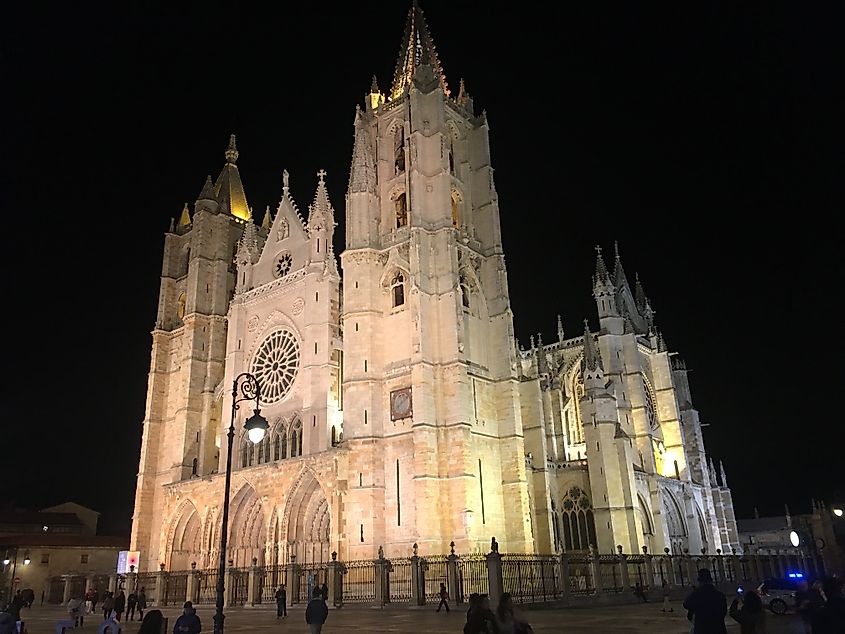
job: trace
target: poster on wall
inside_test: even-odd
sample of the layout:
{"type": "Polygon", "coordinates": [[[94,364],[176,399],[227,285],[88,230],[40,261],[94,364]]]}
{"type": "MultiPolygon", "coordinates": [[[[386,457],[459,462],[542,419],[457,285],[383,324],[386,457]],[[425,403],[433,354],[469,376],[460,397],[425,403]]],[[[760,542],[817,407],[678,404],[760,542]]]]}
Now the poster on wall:
{"type": "Polygon", "coordinates": [[[140,551],[120,551],[118,555],[116,574],[126,574],[132,571],[138,572],[138,564],[140,555],[140,551]]]}

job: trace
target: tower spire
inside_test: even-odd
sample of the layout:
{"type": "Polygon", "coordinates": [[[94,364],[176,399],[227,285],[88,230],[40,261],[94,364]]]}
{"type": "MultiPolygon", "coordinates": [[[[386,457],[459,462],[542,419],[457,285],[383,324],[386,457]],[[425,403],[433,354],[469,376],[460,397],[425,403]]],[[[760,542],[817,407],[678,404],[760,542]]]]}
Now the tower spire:
{"type": "Polygon", "coordinates": [[[179,226],[187,226],[191,224],[190,212],[189,211],[188,203],[186,202],[181,213],[179,222],[179,226]]]}
{"type": "Polygon", "coordinates": [[[220,211],[231,214],[243,220],[248,220],[252,217],[236,163],[239,155],[236,145],[235,135],[231,134],[225,154],[226,162],[215,184],[215,197],[220,206],[220,211]]]}
{"type": "Polygon", "coordinates": [[[564,330],[562,322],[561,316],[559,313],[557,316],[557,327],[558,341],[561,342],[564,340],[564,330]]]}
{"type": "Polygon", "coordinates": [[[602,250],[600,246],[596,244],[595,248],[596,252],[596,270],[595,274],[596,282],[603,282],[609,280],[609,274],[602,254],[602,250]]]}
{"type": "Polygon", "coordinates": [[[584,334],[584,365],[587,370],[592,370],[601,369],[603,372],[603,367],[601,357],[596,347],[586,319],[585,318],[584,325],[585,329],[584,334]]]}
{"type": "Polygon", "coordinates": [[[418,1],[414,0],[412,6],[409,11],[390,94],[392,100],[398,99],[411,84],[417,67],[421,65],[427,65],[432,67],[435,77],[439,79],[441,89],[446,95],[450,94],[443,70],[436,52],[434,44],[418,1]]]}
{"type": "Polygon", "coordinates": [[[236,138],[235,134],[230,134],[229,144],[225,152],[225,156],[227,163],[235,165],[239,156],[239,153],[236,146],[236,138]]]}
{"type": "Polygon", "coordinates": [[[613,275],[617,290],[629,286],[622,264],[617,241],[614,241],[614,248],[615,258],[613,275]]]}

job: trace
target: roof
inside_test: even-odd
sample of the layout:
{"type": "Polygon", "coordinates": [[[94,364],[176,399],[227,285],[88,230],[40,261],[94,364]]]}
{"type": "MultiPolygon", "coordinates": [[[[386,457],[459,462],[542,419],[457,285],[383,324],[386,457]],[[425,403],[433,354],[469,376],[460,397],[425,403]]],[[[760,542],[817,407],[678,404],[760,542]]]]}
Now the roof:
{"type": "Polygon", "coordinates": [[[422,12],[416,0],[409,11],[390,94],[392,99],[397,99],[402,96],[404,90],[410,86],[418,66],[423,65],[431,66],[443,92],[449,96],[449,89],[433,41],[422,12]]]}
{"type": "Polygon", "coordinates": [[[0,536],[0,547],[26,546],[31,547],[45,547],[49,546],[58,547],[64,546],[69,547],[111,547],[127,550],[129,546],[129,539],[125,537],[107,536],[68,535],[44,533],[28,534],[0,536]]]}
{"type": "Polygon", "coordinates": [[[239,153],[236,148],[235,135],[231,135],[229,145],[226,151],[226,162],[215,184],[215,196],[220,206],[221,211],[231,214],[243,220],[250,220],[251,216],[242,182],[236,164],[239,153]]]}
{"type": "Polygon", "coordinates": [[[783,516],[778,516],[774,517],[768,517],[745,519],[737,519],[737,531],[740,533],[747,533],[782,530],[788,528],[787,519],[783,516]]]}
{"type": "Polygon", "coordinates": [[[59,513],[35,511],[0,511],[0,525],[42,524],[55,524],[81,526],[83,524],[76,514],[70,513],[59,513]]]}

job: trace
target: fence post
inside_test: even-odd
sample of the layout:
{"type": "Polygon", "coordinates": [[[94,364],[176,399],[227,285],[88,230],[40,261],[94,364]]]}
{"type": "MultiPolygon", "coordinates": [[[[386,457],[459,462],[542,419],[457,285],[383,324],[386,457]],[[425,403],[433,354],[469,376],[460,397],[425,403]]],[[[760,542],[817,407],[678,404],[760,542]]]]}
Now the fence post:
{"type": "MultiPolygon", "coordinates": [[[[156,573],[156,606],[165,606],[167,601],[166,582],[165,564],[161,562],[159,569],[156,573]]],[[[109,585],[111,589],[112,583],[112,578],[110,578],[109,585]]]]}
{"type": "Polygon", "coordinates": [[[569,559],[567,554],[565,551],[560,554],[559,581],[561,589],[562,597],[568,604],[570,588],[569,559]]]}
{"type": "Polygon", "coordinates": [[[645,581],[648,588],[651,589],[654,587],[653,555],[649,554],[647,545],[642,546],[646,572],[645,581]]]}
{"type": "Polygon", "coordinates": [[[602,583],[599,556],[594,546],[591,543],[589,547],[590,557],[590,563],[592,574],[594,588],[596,594],[600,594],[602,590],[602,583]]]}
{"type": "Polygon", "coordinates": [[[256,603],[260,603],[259,594],[259,570],[257,564],[257,558],[252,558],[252,565],[249,570],[248,577],[247,600],[247,605],[250,607],[254,607],[256,603]]]}
{"type": "Polygon", "coordinates": [[[233,589],[234,572],[233,567],[234,562],[229,558],[227,567],[224,574],[224,608],[231,607],[234,587],[233,589]]]}
{"type": "Polygon", "coordinates": [[[327,571],[329,594],[329,602],[335,607],[342,607],[343,603],[342,598],[342,576],[340,564],[337,561],[337,551],[331,552],[331,560],[327,565],[327,571]]]}
{"type": "Polygon", "coordinates": [[[386,592],[389,592],[387,577],[387,562],[384,557],[383,547],[379,545],[378,555],[378,559],[374,560],[375,570],[375,598],[382,607],[387,601],[385,600],[386,592]]]}
{"type": "MultiPolygon", "coordinates": [[[[455,544],[453,540],[450,544],[450,554],[447,559],[447,588],[449,595],[453,600],[455,604],[462,604],[464,599],[463,594],[463,589],[459,583],[458,570],[458,557],[454,551],[455,544]]],[[[424,596],[424,592],[421,594],[424,596]]]]}
{"type": "Polygon", "coordinates": [[[196,581],[196,568],[197,564],[195,561],[191,563],[191,571],[188,573],[186,587],[186,601],[196,602],[197,598],[197,594],[196,590],[197,586],[196,581]]]}
{"type": "Polygon", "coordinates": [[[627,562],[627,555],[623,553],[623,549],[622,545],[617,545],[618,555],[618,561],[621,583],[621,592],[627,592],[630,588],[630,583],[627,562]]]}
{"type": "Polygon", "coordinates": [[[296,553],[290,553],[290,562],[286,568],[286,576],[288,585],[290,589],[290,604],[292,605],[299,602],[299,589],[301,581],[296,563],[296,553]]]}
{"type": "Polygon", "coordinates": [[[413,554],[411,558],[412,596],[412,604],[421,605],[425,605],[425,589],[423,568],[421,559],[418,555],[418,543],[413,543],[413,554]]]}
{"type": "Polygon", "coordinates": [[[498,551],[498,544],[495,537],[492,537],[491,544],[491,552],[486,555],[487,570],[488,576],[488,588],[491,607],[493,610],[497,606],[503,591],[503,584],[501,556],[498,551]]]}
{"type": "Polygon", "coordinates": [[[690,554],[688,549],[684,549],[684,556],[685,564],[687,572],[687,578],[690,585],[695,585],[697,578],[697,568],[696,563],[694,557],[690,554]]]}

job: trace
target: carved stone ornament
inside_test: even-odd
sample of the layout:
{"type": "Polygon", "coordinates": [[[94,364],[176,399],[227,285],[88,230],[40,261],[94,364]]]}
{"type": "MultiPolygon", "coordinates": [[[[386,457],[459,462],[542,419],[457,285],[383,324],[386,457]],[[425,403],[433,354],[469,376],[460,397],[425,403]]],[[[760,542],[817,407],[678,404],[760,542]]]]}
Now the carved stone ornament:
{"type": "Polygon", "coordinates": [[[247,327],[249,332],[251,333],[256,331],[259,325],[260,321],[258,316],[254,315],[248,320],[247,327]]]}
{"type": "Polygon", "coordinates": [[[292,304],[291,311],[294,316],[298,316],[302,314],[304,310],[305,304],[304,299],[300,297],[296,298],[292,304]]]}

